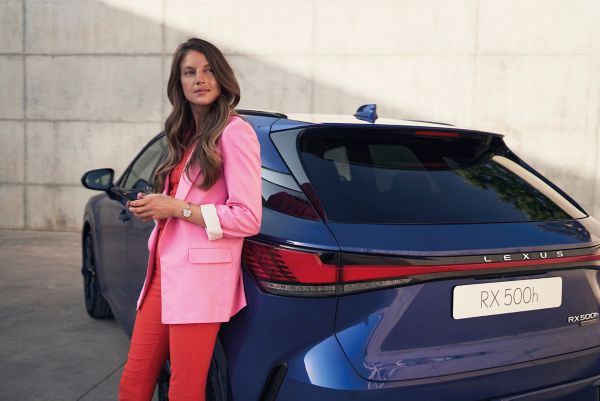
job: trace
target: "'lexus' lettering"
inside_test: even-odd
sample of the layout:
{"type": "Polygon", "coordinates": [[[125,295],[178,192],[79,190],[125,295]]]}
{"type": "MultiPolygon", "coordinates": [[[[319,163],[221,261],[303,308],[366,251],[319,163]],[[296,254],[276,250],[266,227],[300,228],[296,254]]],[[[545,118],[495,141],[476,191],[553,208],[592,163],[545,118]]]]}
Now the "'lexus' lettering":
{"type": "Polygon", "coordinates": [[[483,255],[483,261],[487,263],[492,262],[501,262],[529,260],[536,260],[552,258],[561,258],[565,256],[563,250],[550,252],[551,251],[546,251],[534,253],[507,254],[499,255],[483,255]]]}

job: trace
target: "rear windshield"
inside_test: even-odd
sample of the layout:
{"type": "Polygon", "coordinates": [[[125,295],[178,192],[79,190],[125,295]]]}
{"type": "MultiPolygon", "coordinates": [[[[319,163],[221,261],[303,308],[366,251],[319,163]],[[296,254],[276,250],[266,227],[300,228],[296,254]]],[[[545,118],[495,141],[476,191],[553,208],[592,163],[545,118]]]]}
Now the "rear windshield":
{"type": "Polygon", "coordinates": [[[561,220],[585,217],[583,213],[546,183],[508,157],[506,148],[500,138],[484,135],[477,137],[453,137],[453,133],[438,133],[434,138],[427,132],[410,132],[387,129],[327,128],[306,129],[299,138],[300,157],[304,170],[320,201],[328,221],[355,223],[407,224],[416,223],[475,223],[561,220]]]}

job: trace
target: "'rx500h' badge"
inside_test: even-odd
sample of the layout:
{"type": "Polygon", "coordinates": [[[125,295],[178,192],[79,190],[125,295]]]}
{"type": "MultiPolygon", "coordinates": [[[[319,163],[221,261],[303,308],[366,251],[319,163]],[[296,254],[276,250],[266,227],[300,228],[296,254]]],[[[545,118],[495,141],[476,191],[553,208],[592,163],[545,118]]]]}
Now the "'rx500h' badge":
{"type": "Polygon", "coordinates": [[[568,319],[568,323],[577,323],[581,326],[598,323],[600,321],[599,316],[600,316],[598,312],[590,312],[592,313],[580,314],[582,315],[569,316],[568,319]]]}

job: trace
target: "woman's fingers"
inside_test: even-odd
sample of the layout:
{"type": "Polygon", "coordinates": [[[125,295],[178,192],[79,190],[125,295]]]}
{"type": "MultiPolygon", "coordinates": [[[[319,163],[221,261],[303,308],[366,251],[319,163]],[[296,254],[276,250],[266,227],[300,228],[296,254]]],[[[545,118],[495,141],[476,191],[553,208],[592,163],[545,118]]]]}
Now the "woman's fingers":
{"type": "Polygon", "coordinates": [[[129,210],[134,213],[140,213],[153,208],[153,201],[147,197],[144,197],[144,198],[136,200],[130,201],[129,204],[129,210]]]}
{"type": "Polygon", "coordinates": [[[166,199],[162,194],[148,194],[138,193],[138,200],[133,200],[129,202],[128,210],[133,213],[139,218],[144,221],[147,221],[151,219],[169,217],[164,213],[165,205],[163,204],[166,199]],[[140,194],[144,197],[139,198],[140,194]]]}
{"type": "Polygon", "coordinates": [[[130,211],[138,216],[140,216],[146,213],[151,213],[152,209],[144,206],[145,207],[130,207],[129,209],[130,211]]]}
{"type": "Polygon", "coordinates": [[[138,198],[137,200],[133,200],[129,201],[129,205],[132,206],[137,207],[145,205],[150,201],[145,197],[143,198],[138,198]]]}
{"type": "Polygon", "coordinates": [[[148,217],[154,218],[158,214],[160,214],[158,210],[154,207],[151,206],[153,205],[143,205],[145,206],[134,207],[130,207],[129,210],[136,215],[136,216],[141,218],[148,217]]]}
{"type": "Polygon", "coordinates": [[[135,216],[143,220],[144,221],[154,218],[154,212],[151,210],[145,210],[143,211],[137,210],[132,212],[136,215],[135,216]]]}
{"type": "Polygon", "coordinates": [[[162,195],[163,194],[149,194],[141,193],[142,192],[138,193],[138,198],[139,199],[130,201],[130,205],[136,207],[152,204],[158,201],[162,195]]]}

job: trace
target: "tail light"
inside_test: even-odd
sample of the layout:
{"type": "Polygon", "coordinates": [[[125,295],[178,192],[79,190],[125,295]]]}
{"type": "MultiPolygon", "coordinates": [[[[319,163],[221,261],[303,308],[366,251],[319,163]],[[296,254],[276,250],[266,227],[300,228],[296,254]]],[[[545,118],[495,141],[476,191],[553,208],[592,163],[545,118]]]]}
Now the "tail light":
{"type": "Polygon", "coordinates": [[[571,263],[590,262],[599,263],[600,255],[597,251],[591,254],[566,255],[560,258],[516,261],[461,263],[444,264],[440,263],[422,265],[366,264],[340,264],[336,253],[300,250],[246,240],[242,256],[243,264],[265,292],[279,295],[309,297],[320,297],[340,295],[396,286],[416,281],[420,278],[440,278],[450,273],[499,270],[528,267],[533,270],[537,266],[555,265],[559,269],[571,263]]]}
{"type": "Polygon", "coordinates": [[[336,286],[339,269],[336,264],[324,264],[318,253],[313,253],[278,247],[246,240],[244,244],[242,257],[244,265],[258,282],[262,289],[267,292],[281,295],[315,297],[324,296],[331,296],[336,294],[336,286]]]}
{"type": "Polygon", "coordinates": [[[336,262],[335,257],[323,257],[332,253],[314,252],[292,249],[246,240],[244,244],[242,257],[244,265],[265,292],[280,295],[310,297],[321,297],[338,295],[400,285],[409,282],[409,278],[389,277],[390,269],[384,273],[378,270],[374,270],[369,267],[340,267],[336,262]],[[322,259],[330,259],[330,263],[325,263],[322,259]]]}

